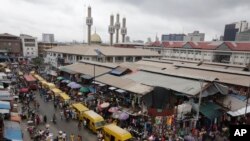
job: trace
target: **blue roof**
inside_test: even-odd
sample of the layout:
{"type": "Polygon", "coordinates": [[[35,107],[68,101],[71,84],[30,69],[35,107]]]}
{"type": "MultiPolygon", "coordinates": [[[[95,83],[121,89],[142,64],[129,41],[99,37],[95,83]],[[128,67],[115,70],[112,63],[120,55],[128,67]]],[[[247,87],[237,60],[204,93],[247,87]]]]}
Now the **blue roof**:
{"type": "Polygon", "coordinates": [[[0,109],[11,109],[10,104],[10,102],[2,101],[0,101],[0,109]]]}
{"type": "Polygon", "coordinates": [[[19,141],[23,141],[22,137],[22,133],[20,125],[18,122],[6,121],[4,121],[4,138],[10,140],[19,141]]]}

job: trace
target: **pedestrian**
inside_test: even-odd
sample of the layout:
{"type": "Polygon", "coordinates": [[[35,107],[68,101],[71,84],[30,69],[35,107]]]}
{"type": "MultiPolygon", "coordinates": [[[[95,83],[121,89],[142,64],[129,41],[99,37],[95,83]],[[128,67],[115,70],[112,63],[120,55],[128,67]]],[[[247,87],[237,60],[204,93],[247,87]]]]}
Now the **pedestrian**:
{"type": "Polygon", "coordinates": [[[86,128],[87,127],[87,123],[85,119],[83,119],[83,127],[86,128]]]}
{"type": "Polygon", "coordinates": [[[72,132],[70,136],[70,141],[74,141],[74,138],[75,136],[72,132]]]}
{"type": "Polygon", "coordinates": [[[48,116],[44,115],[43,120],[46,125],[47,122],[47,117],[48,116]]]}
{"type": "Polygon", "coordinates": [[[81,129],[81,121],[78,122],[78,128],[80,132],[81,129]]]}
{"type": "Polygon", "coordinates": [[[83,136],[79,135],[78,134],[77,141],[82,141],[82,137],[83,136]]]}
{"type": "Polygon", "coordinates": [[[66,140],[67,137],[66,132],[63,132],[62,136],[63,140],[63,141],[67,141],[66,140]]]}
{"type": "Polygon", "coordinates": [[[63,118],[64,112],[62,111],[61,110],[60,115],[61,121],[63,118]]]}

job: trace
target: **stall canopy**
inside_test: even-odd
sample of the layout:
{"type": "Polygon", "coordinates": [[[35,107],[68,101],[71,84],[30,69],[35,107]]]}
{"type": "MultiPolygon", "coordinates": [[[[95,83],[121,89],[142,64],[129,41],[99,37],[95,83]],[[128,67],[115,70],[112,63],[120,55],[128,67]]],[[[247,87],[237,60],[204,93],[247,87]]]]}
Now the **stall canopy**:
{"type": "Polygon", "coordinates": [[[18,122],[6,121],[4,121],[4,137],[6,140],[17,141],[23,141],[22,137],[22,133],[20,125],[18,122]]]}
{"type": "Polygon", "coordinates": [[[5,71],[6,73],[10,73],[12,71],[10,69],[6,68],[5,71]]]}
{"type": "Polygon", "coordinates": [[[86,75],[81,75],[81,78],[89,80],[93,78],[93,76],[85,74],[86,75]]]}
{"type": "Polygon", "coordinates": [[[0,101],[0,109],[11,109],[10,104],[10,102],[2,101],[0,101]]]}
{"type": "Polygon", "coordinates": [[[96,78],[96,81],[106,84],[110,86],[125,90],[126,91],[141,95],[144,95],[152,91],[153,89],[153,87],[141,84],[142,83],[138,83],[130,79],[120,77],[109,74],[105,74],[105,75],[100,76],[96,78]]]}
{"type": "Polygon", "coordinates": [[[216,98],[216,102],[226,108],[232,111],[236,111],[246,106],[246,101],[241,100],[237,98],[232,95],[229,94],[229,95],[218,97],[220,98],[216,98]]]}
{"type": "Polygon", "coordinates": [[[114,91],[116,91],[116,92],[120,93],[124,93],[127,92],[121,89],[118,89],[114,91]]]}
{"type": "Polygon", "coordinates": [[[61,66],[63,67],[59,67],[60,70],[67,73],[71,74],[75,74],[78,73],[69,68],[65,66],[61,66]]]}
{"type": "Polygon", "coordinates": [[[50,88],[50,89],[55,88],[55,84],[51,83],[46,83],[45,85],[50,88]]]}
{"type": "Polygon", "coordinates": [[[246,112],[246,114],[250,113],[250,106],[247,106],[247,110],[246,107],[241,108],[235,111],[231,111],[227,112],[228,114],[234,117],[237,116],[241,116],[245,114],[246,112]]]}
{"type": "Polygon", "coordinates": [[[81,87],[79,91],[83,93],[86,93],[90,91],[88,87],[81,87]]]}
{"type": "Polygon", "coordinates": [[[222,108],[220,106],[214,103],[210,102],[206,103],[201,104],[200,108],[200,112],[206,117],[211,120],[213,120],[213,119],[218,117],[222,114],[219,110],[222,108]]]}
{"type": "Polygon", "coordinates": [[[29,82],[32,82],[37,80],[31,75],[24,75],[24,79],[29,82]]]}
{"type": "Polygon", "coordinates": [[[110,73],[114,75],[120,76],[126,73],[126,72],[130,72],[131,71],[127,68],[123,67],[120,67],[120,66],[116,68],[111,71],[110,73]]]}
{"type": "Polygon", "coordinates": [[[0,114],[6,114],[10,113],[10,110],[8,109],[0,109],[0,114]]]}

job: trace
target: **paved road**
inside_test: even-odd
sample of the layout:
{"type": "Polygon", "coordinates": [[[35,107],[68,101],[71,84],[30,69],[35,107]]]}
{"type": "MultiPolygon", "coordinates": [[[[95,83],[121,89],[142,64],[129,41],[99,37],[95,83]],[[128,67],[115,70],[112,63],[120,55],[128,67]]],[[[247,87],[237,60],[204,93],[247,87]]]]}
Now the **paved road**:
{"type": "MultiPolygon", "coordinates": [[[[74,121],[72,120],[67,122],[63,119],[62,121],[60,118],[60,113],[59,109],[56,111],[54,109],[53,103],[51,102],[44,102],[42,98],[37,94],[36,96],[36,100],[40,103],[39,113],[43,115],[46,115],[49,123],[50,125],[50,130],[54,135],[54,137],[57,136],[58,131],[62,130],[62,131],[66,132],[66,133],[69,138],[69,136],[72,132],[75,136],[75,141],[77,135],[81,135],[83,141],[97,141],[97,139],[96,135],[87,129],[83,129],[83,127],[79,132],[77,125],[78,122],[75,119],[74,121]],[[51,122],[52,116],[55,111],[56,113],[57,119],[57,124],[54,124],[51,122]]],[[[25,130],[26,128],[26,121],[23,121],[21,125],[24,130],[23,132],[24,134],[24,141],[29,141],[31,140],[29,136],[27,131],[25,130]]],[[[39,126],[39,128],[43,129],[45,128],[43,124],[42,126],[39,126]]]]}

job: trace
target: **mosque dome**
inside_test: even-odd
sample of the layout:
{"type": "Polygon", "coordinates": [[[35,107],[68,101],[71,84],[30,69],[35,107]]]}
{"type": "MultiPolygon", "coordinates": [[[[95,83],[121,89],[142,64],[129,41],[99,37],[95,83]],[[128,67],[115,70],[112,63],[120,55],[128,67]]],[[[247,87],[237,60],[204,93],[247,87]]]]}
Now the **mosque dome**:
{"type": "Polygon", "coordinates": [[[100,44],[102,41],[100,36],[95,32],[95,33],[91,35],[91,43],[98,44],[100,44]]]}

